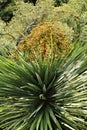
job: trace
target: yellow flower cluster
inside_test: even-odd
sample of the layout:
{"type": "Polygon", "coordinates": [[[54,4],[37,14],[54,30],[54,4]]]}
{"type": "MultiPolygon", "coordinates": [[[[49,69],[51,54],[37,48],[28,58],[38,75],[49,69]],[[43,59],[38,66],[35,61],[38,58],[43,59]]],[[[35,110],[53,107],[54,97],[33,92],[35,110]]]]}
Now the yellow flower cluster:
{"type": "Polygon", "coordinates": [[[56,57],[60,54],[62,54],[66,52],[67,51],[69,51],[69,46],[70,46],[65,34],[64,33],[61,29],[56,22],[43,22],[39,24],[34,28],[32,29],[31,33],[22,40],[19,44],[17,50],[19,51],[23,51],[24,53],[29,52],[29,58],[31,59],[36,57],[38,58],[47,59],[48,57],[53,58],[51,57],[56,57]]]}

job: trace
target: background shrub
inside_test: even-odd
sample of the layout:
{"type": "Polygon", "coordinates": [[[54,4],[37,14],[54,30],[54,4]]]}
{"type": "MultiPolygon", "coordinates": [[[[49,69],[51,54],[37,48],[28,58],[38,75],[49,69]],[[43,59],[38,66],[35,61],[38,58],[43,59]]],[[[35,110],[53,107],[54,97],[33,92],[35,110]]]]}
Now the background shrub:
{"type": "Polygon", "coordinates": [[[30,3],[25,3],[21,0],[16,0],[16,10],[13,11],[13,14],[14,16],[8,25],[6,27],[6,25],[0,18],[0,45],[1,47],[5,46],[4,47],[8,45],[13,46],[15,49],[18,38],[34,20],[37,20],[38,23],[46,21],[51,22],[56,21],[60,27],[64,32],[68,38],[68,39],[70,42],[74,42],[78,40],[79,40],[79,23],[81,19],[80,18],[80,17],[84,18],[81,16],[86,10],[87,4],[86,0],[68,0],[70,1],[66,4],[61,5],[63,6],[58,7],[54,7],[54,0],[41,0],[37,2],[36,6],[34,6],[30,3]]]}
{"type": "Polygon", "coordinates": [[[80,20],[79,27],[80,31],[79,36],[79,42],[83,44],[86,44],[87,42],[87,11],[86,11],[81,15],[80,20]]]}
{"type": "Polygon", "coordinates": [[[64,3],[68,3],[69,0],[54,0],[55,4],[55,6],[61,6],[63,2],[64,3]]]}
{"type": "Polygon", "coordinates": [[[15,9],[15,1],[13,0],[8,0],[0,2],[0,14],[1,20],[3,20],[6,24],[10,22],[13,16],[13,12],[15,9]]]}

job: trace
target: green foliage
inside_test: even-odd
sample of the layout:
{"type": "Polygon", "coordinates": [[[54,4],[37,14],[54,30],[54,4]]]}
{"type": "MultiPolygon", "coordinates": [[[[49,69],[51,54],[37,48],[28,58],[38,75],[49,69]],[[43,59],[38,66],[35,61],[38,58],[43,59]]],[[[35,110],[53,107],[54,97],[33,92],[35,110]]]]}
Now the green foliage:
{"type": "Polygon", "coordinates": [[[8,52],[7,48],[3,48],[5,49],[1,48],[0,53],[1,56],[5,56],[6,57],[7,56],[8,52]]]}
{"type": "Polygon", "coordinates": [[[84,13],[83,12],[80,18],[79,27],[79,42],[83,44],[87,44],[87,12],[86,10],[84,13]]]}
{"type": "Polygon", "coordinates": [[[11,20],[13,16],[13,12],[15,9],[15,4],[14,0],[9,0],[1,2],[0,15],[1,19],[5,22],[8,23],[10,20],[11,22],[11,20]]]}
{"type": "Polygon", "coordinates": [[[6,7],[7,5],[8,7],[8,3],[9,4],[13,1],[11,0],[1,0],[0,3],[0,10],[6,7]]]}
{"type": "Polygon", "coordinates": [[[81,47],[80,46],[79,44],[73,44],[72,49],[70,53],[66,55],[66,58],[59,57],[58,59],[54,59],[52,62],[46,61],[41,61],[39,58],[39,61],[36,60],[32,62],[32,61],[28,63],[20,57],[20,61],[16,63],[10,60],[3,57],[0,57],[0,127],[6,130],[60,130],[86,130],[87,126],[87,96],[86,98],[87,92],[87,54],[86,56],[87,50],[87,44],[81,47]]]}
{"type": "Polygon", "coordinates": [[[54,0],[55,4],[55,6],[61,6],[63,2],[64,3],[68,3],[70,1],[68,0],[54,0]]]}
{"type": "Polygon", "coordinates": [[[24,0],[25,4],[27,2],[35,4],[33,5],[35,6],[37,0],[24,0]]]}
{"type": "Polygon", "coordinates": [[[13,12],[11,11],[6,11],[4,12],[0,15],[0,16],[3,21],[7,23],[10,21],[11,21],[11,20],[13,16],[13,12]]]}

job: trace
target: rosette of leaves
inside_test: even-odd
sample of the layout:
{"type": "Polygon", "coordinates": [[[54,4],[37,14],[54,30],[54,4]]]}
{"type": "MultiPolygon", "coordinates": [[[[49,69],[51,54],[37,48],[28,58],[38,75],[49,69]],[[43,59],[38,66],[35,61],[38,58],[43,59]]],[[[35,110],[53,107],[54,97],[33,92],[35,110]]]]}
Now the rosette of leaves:
{"type": "Polygon", "coordinates": [[[66,35],[63,31],[58,25],[55,21],[54,23],[48,22],[43,22],[39,24],[31,30],[31,33],[27,36],[23,35],[23,40],[19,42],[19,43],[17,47],[17,51],[21,51],[25,56],[28,51],[29,55],[28,59],[35,59],[36,57],[40,58],[44,59],[43,60],[48,58],[48,57],[52,58],[50,57],[56,57],[61,54],[63,55],[65,53],[69,51],[70,47],[70,45],[68,39],[67,40],[66,35]]]}
{"type": "Polygon", "coordinates": [[[71,52],[67,54],[65,59],[61,57],[57,58],[59,59],[54,59],[52,62],[39,60],[39,61],[36,60],[32,62],[27,62],[23,59],[20,56],[20,60],[17,63],[3,57],[0,57],[0,128],[4,129],[5,130],[86,130],[87,126],[87,56],[85,52],[87,51],[87,47],[86,43],[85,45],[81,47],[77,44],[75,44],[75,48],[73,45],[71,52]]]}
{"type": "Polygon", "coordinates": [[[5,57],[8,58],[9,58],[12,52],[10,51],[13,51],[13,47],[9,46],[3,46],[5,47],[1,47],[0,50],[0,55],[5,57]]]}

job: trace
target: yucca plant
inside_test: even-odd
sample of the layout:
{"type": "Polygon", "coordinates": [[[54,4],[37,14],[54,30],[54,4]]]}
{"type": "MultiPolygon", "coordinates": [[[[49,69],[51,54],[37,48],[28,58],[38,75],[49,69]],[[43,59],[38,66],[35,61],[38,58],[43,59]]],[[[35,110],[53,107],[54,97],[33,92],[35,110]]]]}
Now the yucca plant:
{"type": "Polygon", "coordinates": [[[66,58],[61,56],[51,61],[47,61],[35,60],[30,62],[26,62],[23,58],[20,57],[20,59],[17,63],[1,56],[0,59],[0,128],[4,129],[5,130],[86,130],[87,128],[87,54],[86,50],[87,48],[87,44],[81,47],[77,44],[74,47],[73,45],[70,53],[66,55],[66,58]]]}

